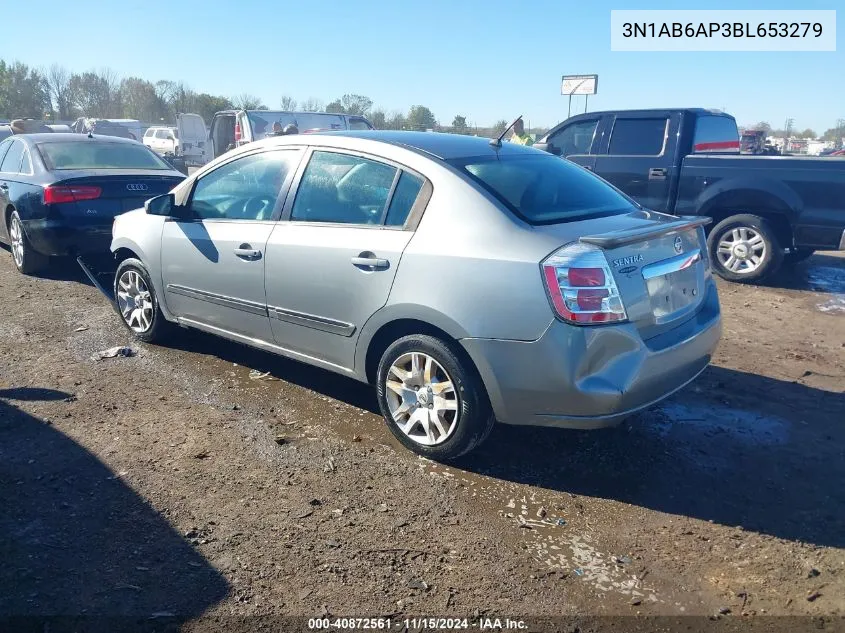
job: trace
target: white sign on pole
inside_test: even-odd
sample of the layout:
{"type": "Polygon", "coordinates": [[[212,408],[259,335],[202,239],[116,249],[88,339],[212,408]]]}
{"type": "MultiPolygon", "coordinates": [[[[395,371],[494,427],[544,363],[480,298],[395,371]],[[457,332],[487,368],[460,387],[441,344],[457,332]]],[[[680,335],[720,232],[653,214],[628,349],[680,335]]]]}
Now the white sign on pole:
{"type": "Polygon", "coordinates": [[[579,95],[592,95],[596,94],[597,90],[598,75],[594,74],[592,75],[571,75],[562,77],[561,90],[561,94],[566,96],[579,95]]]}

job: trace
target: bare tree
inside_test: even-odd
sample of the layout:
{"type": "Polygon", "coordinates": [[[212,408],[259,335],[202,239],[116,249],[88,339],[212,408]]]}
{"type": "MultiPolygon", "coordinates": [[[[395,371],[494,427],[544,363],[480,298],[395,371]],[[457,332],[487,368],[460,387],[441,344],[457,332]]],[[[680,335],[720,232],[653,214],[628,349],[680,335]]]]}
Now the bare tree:
{"type": "Polygon", "coordinates": [[[242,93],[232,98],[232,102],[236,109],[248,110],[265,109],[259,97],[246,93],[242,93]]]}
{"type": "Polygon", "coordinates": [[[72,109],[70,83],[71,75],[67,69],[57,64],[53,64],[45,74],[50,96],[56,111],[58,120],[69,120],[73,117],[72,109]]]}
{"type": "Polygon", "coordinates": [[[320,112],[324,111],[325,106],[323,101],[314,97],[310,97],[301,104],[301,109],[306,112],[320,112]]]}
{"type": "Polygon", "coordinates": [[[288,95],[282,95],[280,102],[280,107],[285,111],[292,111],[296,110],[297,106],[297,101],[292,97],[288,95]]]}

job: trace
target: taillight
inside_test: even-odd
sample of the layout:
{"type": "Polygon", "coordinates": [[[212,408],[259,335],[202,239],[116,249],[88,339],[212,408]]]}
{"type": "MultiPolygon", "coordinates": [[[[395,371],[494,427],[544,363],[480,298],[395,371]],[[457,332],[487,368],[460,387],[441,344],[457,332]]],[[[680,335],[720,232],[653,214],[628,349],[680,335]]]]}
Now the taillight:
{"type": "Polygon", "coordinates": [[[235,125],[234,133],[235,141],[238,142],[240,141],[242,136],[241,127],[239,122],[236,122],[235,125]]]}
{"type": "Polygon", "coordinates": [[[44,188],[43,195],[44,204],[55,204],[66,203],[99,198],[102,192],[101,187],[93,186],[49,186],[44,188]]]}
{"type": "Polygon", "coordinates": [[[571,323],[586,324],[616,322],[625,321],[627,317],[622,299],[617,288],[603,252],[594,246],[578,243],[574,243],[560,249],[547,258],[541,265],[545,282],[553,308],[559,317],[571,323]]]}

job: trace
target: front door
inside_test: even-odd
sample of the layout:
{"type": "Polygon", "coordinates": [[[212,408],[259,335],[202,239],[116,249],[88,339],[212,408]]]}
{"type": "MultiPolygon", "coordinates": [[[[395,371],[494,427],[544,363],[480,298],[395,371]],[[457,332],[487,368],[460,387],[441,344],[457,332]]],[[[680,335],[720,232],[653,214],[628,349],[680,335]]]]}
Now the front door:
{"type": "Polygon", "coordinates": [[[363,156],[337,151],[315,150],[303,174],[293,202],[288,204],[287,219],[276,226],[267,244],[267,303],[275,340],[281,347],[345,368],[353,367],[356,340],[362,327],[371,316],[386,303],[402,254],[413,233],[407,223],[410,212],[420,195],[425,179],[411,171],[363,156]]]}
{"type": "Polygon", "coordinates": [[[301,157],[300,149],[263,151],[246,155],[225,163],[198,179],[186,206],[179,210],[179,220],[165,222],[162,239],[162,273],[167,307],[175,316],[235,334],[268,341],[273,339],[267,314],[264,284],[267,240],[273,229],[291,177],[301,157]]]}

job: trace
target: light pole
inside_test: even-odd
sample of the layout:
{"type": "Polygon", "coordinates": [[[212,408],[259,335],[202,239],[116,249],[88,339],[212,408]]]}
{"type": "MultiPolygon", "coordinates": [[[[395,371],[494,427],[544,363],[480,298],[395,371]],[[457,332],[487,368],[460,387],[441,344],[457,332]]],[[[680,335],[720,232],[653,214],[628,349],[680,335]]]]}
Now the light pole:
{"type": "Polygon", "coordinates": [[[785,125],[784,152],[785,154],[789,149],[789,139],[792,131],[792,127],[794,123],[794,119],[789,117],[786,121],[785,125]]]}
{"type": "Polygon", "coordinates": [[[845,127],[845,119],[841,118],[837,120],[837,132],[836,147],[841,150],[843,146],[843,136],[845,136],[845,129],[842,128],[845,127]]]}

